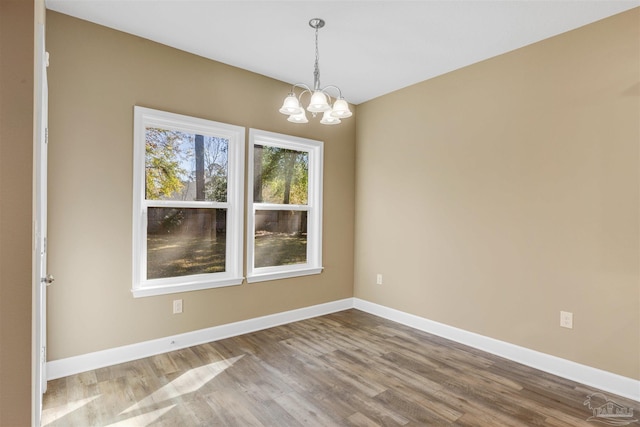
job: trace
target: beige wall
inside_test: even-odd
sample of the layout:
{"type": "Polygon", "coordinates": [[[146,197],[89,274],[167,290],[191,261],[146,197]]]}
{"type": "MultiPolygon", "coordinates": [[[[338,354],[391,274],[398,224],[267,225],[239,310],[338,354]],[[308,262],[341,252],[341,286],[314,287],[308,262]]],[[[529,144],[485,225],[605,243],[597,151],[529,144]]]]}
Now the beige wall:
{"type": "Polygon", "coordinates": [[[0,426],[26,426],[31,424],[31,299],[32,279],[31,266],[32,173],[34,70],[34,2],[2,0],[0,4],[0,426]]]}
{"type": "Polygon", "coordinates": [[[637,9],[367,102],[358,106],[356,178],[356,251],[355,296],[436,321],[636,379],[640,379],[639,186],[640,98],[640,13],[637,9]],[[575,327],[571,330],[559,328],[559,311],[573,311],[575,327]],[[383,273],[384,285],[375,285],[376,273],[383,273]]]}
{"type": "Polygon", "coordinates": [[[353,291],[355,121],[350,119],[335,127],[322,126],[317,123],[301,126],[289,123],[277,110],[290,87],[286,84],[100,26],[49,11],[47,15],[47,39],[50,58],[49,269],[56,277],[56,284],[49,288],[49,359],[53,360],[350,297],[353,291]],[[325,142],[324,212],[324,272],[320,275],[163,296],[134,299],[131,294],[132,198],[132,125],[134,104],[244,126],[260,129],[320,140],[325,142]],[[184,299],[184,314],[173,316],[171,301],[176,298],[184,299]]]}

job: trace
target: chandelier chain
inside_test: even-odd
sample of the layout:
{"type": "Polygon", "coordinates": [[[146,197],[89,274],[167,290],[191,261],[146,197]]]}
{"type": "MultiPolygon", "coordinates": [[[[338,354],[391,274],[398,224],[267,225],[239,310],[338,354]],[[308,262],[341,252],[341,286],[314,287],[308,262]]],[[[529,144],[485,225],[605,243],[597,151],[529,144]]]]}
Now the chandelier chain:
{"type": "Polygon", "coordinates": [[[318,26],[316,26],[315,29],[315,56],[314,79],[314,90],[320,90],[320,80],[319,59],[318,36],[318,26]]]}

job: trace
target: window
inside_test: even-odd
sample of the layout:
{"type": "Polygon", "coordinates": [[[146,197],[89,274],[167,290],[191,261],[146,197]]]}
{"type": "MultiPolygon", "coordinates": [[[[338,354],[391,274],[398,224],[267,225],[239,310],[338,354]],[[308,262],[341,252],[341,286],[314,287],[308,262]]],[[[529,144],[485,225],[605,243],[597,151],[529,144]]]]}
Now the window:
{"type": "Polygon", "coordinates": [[[134,111],[133,294],[138,297],[241,284],[243,280],[242,274],[244,145],[245,128],[135,106],[134,111]]]}
{"type": "Polygon", "coordinates": [[[320,273],[322,269],[322,188],[323,142],[251,129],[249,151],[249,181],[253,185],[248,194],[247,263],[247,281],[253,282],[320,273]]]}

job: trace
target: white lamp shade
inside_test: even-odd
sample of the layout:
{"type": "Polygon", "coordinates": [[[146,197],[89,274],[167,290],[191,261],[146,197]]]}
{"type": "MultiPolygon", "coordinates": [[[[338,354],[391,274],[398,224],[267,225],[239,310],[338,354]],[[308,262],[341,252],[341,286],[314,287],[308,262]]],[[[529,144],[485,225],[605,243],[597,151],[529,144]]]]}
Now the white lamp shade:
{"type": "Polygon", "coordinates": [[[288,119],[287,120],[294,123],[308,123],[308,120],[305,113],[304,109],[301,109],[300,113],[290,115],[288,119]]]}
{"type": "Polygon", "coordinates": [[[290,93],[285,99],[282,106],[279,111],[283,114],[290,115],[295,114],[299,114],[304,111],[300,106],[299,102],[294,93],[290,93]]]}
{"type": "Polygon", "coordinates": [[[350,110],[347,101],[342,98],[335,100],[331,114],[331,116],[335,118],[347,118],[352,116],[352,112],[350,110]]]}
{"type": "Polygon", "coordinates": [[[322,118],[320,122],[321,124],[330,125],[335,125],[341,123],[341,120],[338,118],[333,116],[331,111],[325,111],[322,118]]]}
{"type": "Polygon", "coordinates": [[[322,91],[318,90],[313,92],[309,105],[307,108],[308,111],[316,113],[319,112],[323,112],[331,110],[331,106],[328,104],[326,95],[322,91]]]}

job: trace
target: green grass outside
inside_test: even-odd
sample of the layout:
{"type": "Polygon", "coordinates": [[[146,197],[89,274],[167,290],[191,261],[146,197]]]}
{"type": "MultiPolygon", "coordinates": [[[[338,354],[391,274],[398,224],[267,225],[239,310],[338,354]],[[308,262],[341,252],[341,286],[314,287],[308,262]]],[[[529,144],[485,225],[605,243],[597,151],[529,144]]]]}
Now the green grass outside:
{"type": "Polygon", "coordinates": [[[262,232],[255,237],[255,268],[282,265],[288,265],[304,263],[307,261],[306,252],[307,239],[305,235],[292,235],[285,233],[278,233],[262,232]]]}
{"type": "Polygon", "coordinates": [[[225,272],[225,239],[223,234],[214,240],[200,236],[189,236],[170,234],[164,235],[150,235],[147,239],[147,278],[151,279],[220,272],[225,272]]]}
{"type": "MultiPolygon", "coordinates": [[[[217,240],[200,236],[186,236],[178,234],[164,234],[162,235],[149,235],[147,239],[147,278],[152,279],[221,272],[225,272],[225,254],[226,248],[224,235],[218,236],[217,240]]],[[[299,236],[282,233],[262,233],[256,237],[255,260],[256,268],[273,266],[306,263],[306,235],[299,236]]]]}

